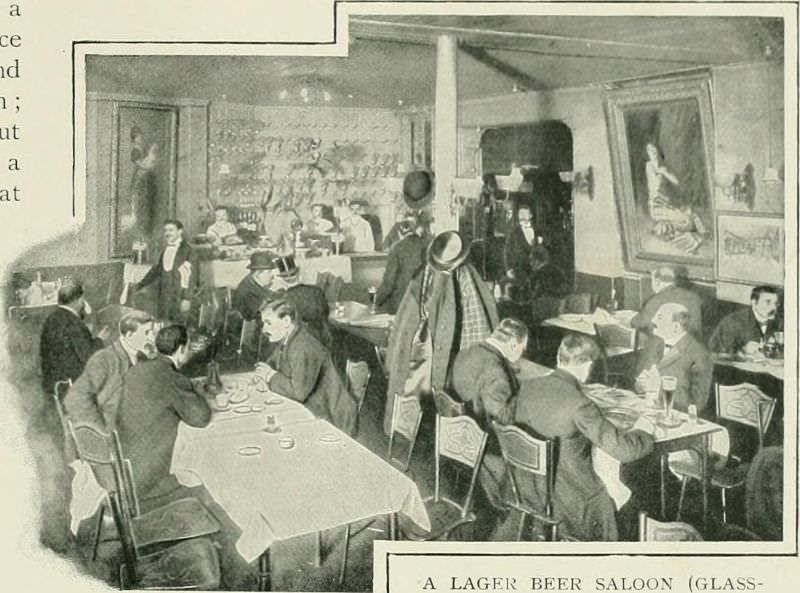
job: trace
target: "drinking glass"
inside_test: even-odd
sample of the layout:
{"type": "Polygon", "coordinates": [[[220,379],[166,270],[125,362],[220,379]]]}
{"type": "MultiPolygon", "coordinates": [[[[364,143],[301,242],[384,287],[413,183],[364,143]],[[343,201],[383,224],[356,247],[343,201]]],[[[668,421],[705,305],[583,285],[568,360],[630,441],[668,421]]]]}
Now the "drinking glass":
{"type": "Polygon", "coordinates": [[[370,313],[376,313],[376,294],[377,290],[375,286],[370,286],[368,290],[369,303],[370,307],[370,313]]]}
{"type": "Polygon", "coordinates": [[[673,376],[663,376],[661,382],[663,400],[662,401],[665,420],[670,420],[672,416],[674,393],[677,387],[677,378],[673,376]]]}

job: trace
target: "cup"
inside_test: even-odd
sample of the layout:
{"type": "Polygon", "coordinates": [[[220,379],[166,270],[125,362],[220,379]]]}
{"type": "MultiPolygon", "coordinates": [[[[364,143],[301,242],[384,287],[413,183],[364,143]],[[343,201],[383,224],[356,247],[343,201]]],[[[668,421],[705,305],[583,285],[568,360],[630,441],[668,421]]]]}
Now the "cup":
{"type": "Polygon", "coordinates": [[[291,437],[283,437],[278,440],[278,444],[281,449],[292,449],[295,445],[295,440],[291,437]]]}
{"type": "Polygon", "coordinates": [[[218,408],[224,408],[228,406],[229,399],[230,395],[227,391],[219,393],[215,396],[215,403],[218,408]]]}
{"type": "Polygon", "coordinates": [[[266,417],[266,430],[271,431],[276,431],[277,429],[276,417],[271,414],[266,417]]]}
{"type": "Polygon", "coordinates": [[[673,376],[663,376],[661,380],[662,396],[662,403],[665,419],[670,420],[672,416],[674,393],[677,387],[677,378],[673,376]]]}

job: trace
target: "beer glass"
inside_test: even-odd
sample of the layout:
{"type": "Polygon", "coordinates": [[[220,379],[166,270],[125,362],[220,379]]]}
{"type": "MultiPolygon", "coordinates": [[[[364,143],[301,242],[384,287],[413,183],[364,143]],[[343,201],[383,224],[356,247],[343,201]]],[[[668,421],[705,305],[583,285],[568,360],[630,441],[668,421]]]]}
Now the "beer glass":
{"type": "Polygon", "coordinates": [[[368,290],[369,306],[370,313],[376,313],[377,309],[376,304],[376,296],[377,290],[375,286],[370,286],[368,290]]]}
{"type": "Polygon", "coordinates": [[[671,420],[673,407],[674,394],[677,387],[677,378],[673,376],[663,376],[661,382],[663,411],[665,420],[671,420]]]}

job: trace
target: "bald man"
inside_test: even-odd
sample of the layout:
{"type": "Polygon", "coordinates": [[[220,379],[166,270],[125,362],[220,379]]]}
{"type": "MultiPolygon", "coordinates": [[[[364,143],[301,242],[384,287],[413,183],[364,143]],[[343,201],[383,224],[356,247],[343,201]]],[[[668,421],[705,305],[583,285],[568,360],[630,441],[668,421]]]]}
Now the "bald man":
{"type": "Polygon", "coordinates": [[[712,379],[713,364],[708,349],[689,332],[691,325],[691,316],[686,306],[676,303],[665,303],[658,308],[652,318],[653,334],[662,340],[659,348],[642,356],[637,384],[643,387],[665,376],[674,376],[678,380],[674,398],[674,408],[686,412],[689,405],[696,405],[699,414],[703,412],[708,404],[712,379]]]}

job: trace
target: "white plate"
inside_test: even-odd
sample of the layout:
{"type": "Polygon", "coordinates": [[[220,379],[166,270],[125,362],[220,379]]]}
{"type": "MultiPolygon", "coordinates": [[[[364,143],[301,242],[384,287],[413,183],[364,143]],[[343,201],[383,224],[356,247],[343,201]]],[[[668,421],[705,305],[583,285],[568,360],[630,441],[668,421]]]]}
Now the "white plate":
{"type": "Polygon", "coordinates": [[[250,396],[247,392],[243,391],[239,391],[233,393],[229,399],[230,404],[240,404],[248,400],[250,396]]]}
{"type": "Polygon", "coordinates": [[[237,414],[248,414],[252,412],[252,407],[248,405],[241,405],[234,408],[233,407],[233,412],[237,414]]]}
{"type": "Polygon", "coordinates": [[[331,443],[336,443],[341,440],[339,436],[334,433],[326,433],[320,436],[320,442],[331,443]]]}

